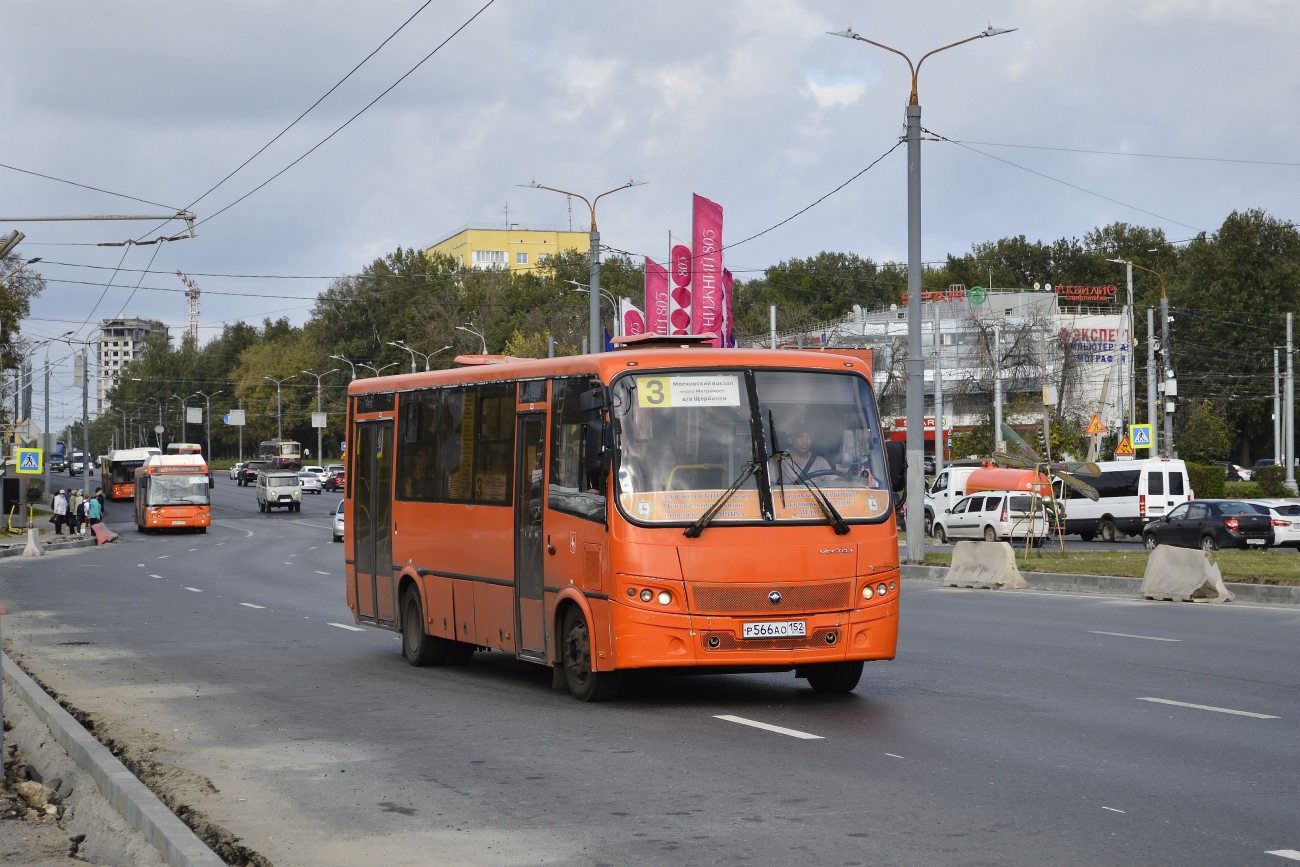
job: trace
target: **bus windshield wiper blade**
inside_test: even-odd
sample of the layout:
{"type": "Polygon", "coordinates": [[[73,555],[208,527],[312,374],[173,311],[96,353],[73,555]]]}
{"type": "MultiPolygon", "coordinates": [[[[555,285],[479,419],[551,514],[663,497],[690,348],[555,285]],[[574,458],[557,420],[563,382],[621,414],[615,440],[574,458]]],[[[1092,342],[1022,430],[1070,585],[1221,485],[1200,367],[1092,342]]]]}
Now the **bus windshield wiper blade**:
{"type": "Polygon", "coordinates": [[[797,480],[807,488],[833,527],[836,535],[845,535],[850,532],[850,528],[824,492],[798,464],[787,452],[777,452],[778,472],[783,478],[784,472],[783,467],[786,462],[795,470],[797,480]]]}
{"type": "Polygon", "coordinates": [[[736,492],[758,469],[759,465],[757,461],[750,461],[744,468],[738,477],[727,490],[720,495],[711,506],[684,531],[684,535],[689,538],[697,538],[726,503],[736,492]]]}

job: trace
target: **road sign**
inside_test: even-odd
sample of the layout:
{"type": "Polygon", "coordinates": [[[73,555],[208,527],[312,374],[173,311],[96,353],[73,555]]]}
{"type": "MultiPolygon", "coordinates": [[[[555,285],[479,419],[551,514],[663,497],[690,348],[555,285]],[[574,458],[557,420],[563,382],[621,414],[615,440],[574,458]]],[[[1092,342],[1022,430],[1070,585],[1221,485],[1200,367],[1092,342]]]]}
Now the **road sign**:
{"type": "Polygon", "coordinates": [[[1098,414],[1093,415],[1091,422],[1086,431],[1086,435],[1103,435],[1109,432],[1103,424],[1098,414]]]}
{"type": "Polygon", "coordinates": [[[37,475],[43,473],[43,453],[42,449],[18,447],[15,451],[17,464],[16,471],[21,474],[37,475]]]}
{"type": "Polygon", "coordinates": [[[317,428],[324,428],[328,426],[327,413],[321,412],[312,412],[312,427],[317,428]]]}
{"type": "Polygon", "coordinates": [[[225,415],[224,420],[226,424],[234,426],[242,426],[246,424],[245,411],[241,409],[233,409],[225,415]]]}
{"type": "Polygon", "coordinates": [[[1120,442],[1116,448],[1115,453],[1116,457],[1134,456],[1135,451],[1130,441],[1129,437],[1126,435],[1121,438],[1120,442]]]}
{"type": "Polygon", "coordinates": [[[1130,425],[1129,438],[1132,448],[1152,448],[1153,432],[1152,424],[1137,424],[1130,425]]]}

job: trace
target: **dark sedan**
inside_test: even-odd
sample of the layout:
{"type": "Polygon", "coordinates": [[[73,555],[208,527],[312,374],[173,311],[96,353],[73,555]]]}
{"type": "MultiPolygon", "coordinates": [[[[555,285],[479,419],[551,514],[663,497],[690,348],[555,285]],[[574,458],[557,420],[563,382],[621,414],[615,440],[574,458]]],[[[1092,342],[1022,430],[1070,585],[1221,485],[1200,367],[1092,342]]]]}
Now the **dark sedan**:
{"type": "Polygon", "coordinates": [[[1275,542],[1270,516],[1261,514],[1250,504],[1234,500],[1195,500],[1177,506],[1166,515],[1149,522],[1143,530],[1143,540],[1147,550],[1152,550],[1158,545],[1194,548],[1213,551],[1223,548],[1269,547],[1275,542]]]}
{"type": "Polygon", "coordinates": [[[269,469],[269,462],[259,460],[247,462],[237,480],[238,486],[246,486],[256,484],[258,470],[269,469]]]}

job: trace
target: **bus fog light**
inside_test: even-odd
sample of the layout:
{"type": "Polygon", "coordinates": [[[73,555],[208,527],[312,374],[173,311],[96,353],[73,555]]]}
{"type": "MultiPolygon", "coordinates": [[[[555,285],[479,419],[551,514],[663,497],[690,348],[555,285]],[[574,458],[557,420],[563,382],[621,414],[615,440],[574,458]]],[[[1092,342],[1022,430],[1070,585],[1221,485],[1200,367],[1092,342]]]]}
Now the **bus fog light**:
{"type": "Polygon", "coordinates": [[[890,581],[892,582],[889,583],[889,588],[891,591],[895,589],[895,582],[890,581]]]}
{"type": "Polygon", "coordinates": [[[635,588],[628,587],[627,594],[630,597],[635,597],[637,592],[635,588]]]}
{"type": "Polygon", "coordinates": [[[708,646],[713,649],[717,649],[720,645],[720,639],[716,636],[711,636],[707,642],[708,646]]]}
{"type": "Polygon", "coordinates": [[[641,591],[640,596],[641,601],[648,603],[652,601],[653,597],[653,592],[649,589],[645,589],[641,591]]]}
{"type": "Polygon", "coordinates": [[[865,599],[870,599],[873,594],[873,589],[870,584],[864,584],[862,588],[862,597],[865,599]]]}
{"type": "Polygon", "coordinates": [[[884,596],[888,593],[888,588],[886,584],[882,583],[876,587],[876,591],[878,596],[884,596]]]}
{"type": "Polygon", "coordinates": [[[660,591],[657,596],[658,602],[662,605],[669,605],[672,600],[671,594],[667,591],[660,591]]]}
{"type": "Polygon", "coordinates": [[[833,631],[827,633],[825,637],[825,643],[829,646],[835,644],[838,638],[837,633],[833,631]]]}

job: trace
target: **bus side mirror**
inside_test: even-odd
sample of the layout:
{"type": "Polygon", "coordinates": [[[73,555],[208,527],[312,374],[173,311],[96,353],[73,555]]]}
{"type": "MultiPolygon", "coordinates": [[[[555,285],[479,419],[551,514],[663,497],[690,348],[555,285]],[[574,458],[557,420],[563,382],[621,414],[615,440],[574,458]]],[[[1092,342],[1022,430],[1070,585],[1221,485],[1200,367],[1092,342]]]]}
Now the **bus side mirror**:
{"type": "Polygon", "coordinates": [[[211,489],[215,487],[214,478],[210,472],[208,476],[209,488],[211,489]]]}
{"type": "Polygon", "coordinates": [[[907,459],[906,454],[906,445],[905,441],[891,440],[886,442],[886,454],[891,490],[900,491],[906,487],[907,459]]]}
{"type": "Polygon", "coordinates": [[[585,429],[585,439],[583,453],[583,470],[594,486],[600,486],[609,471],[612,457],[612,428],[609,422],[602,420],[587,422],[585,429]]]}
{"type": "Polygon", "coordinates": [[[603,385],[597,385],[579,395],[579,404],[581,412],[603,412],[609,408],[610,403],[607,388],[603,385]]]}

